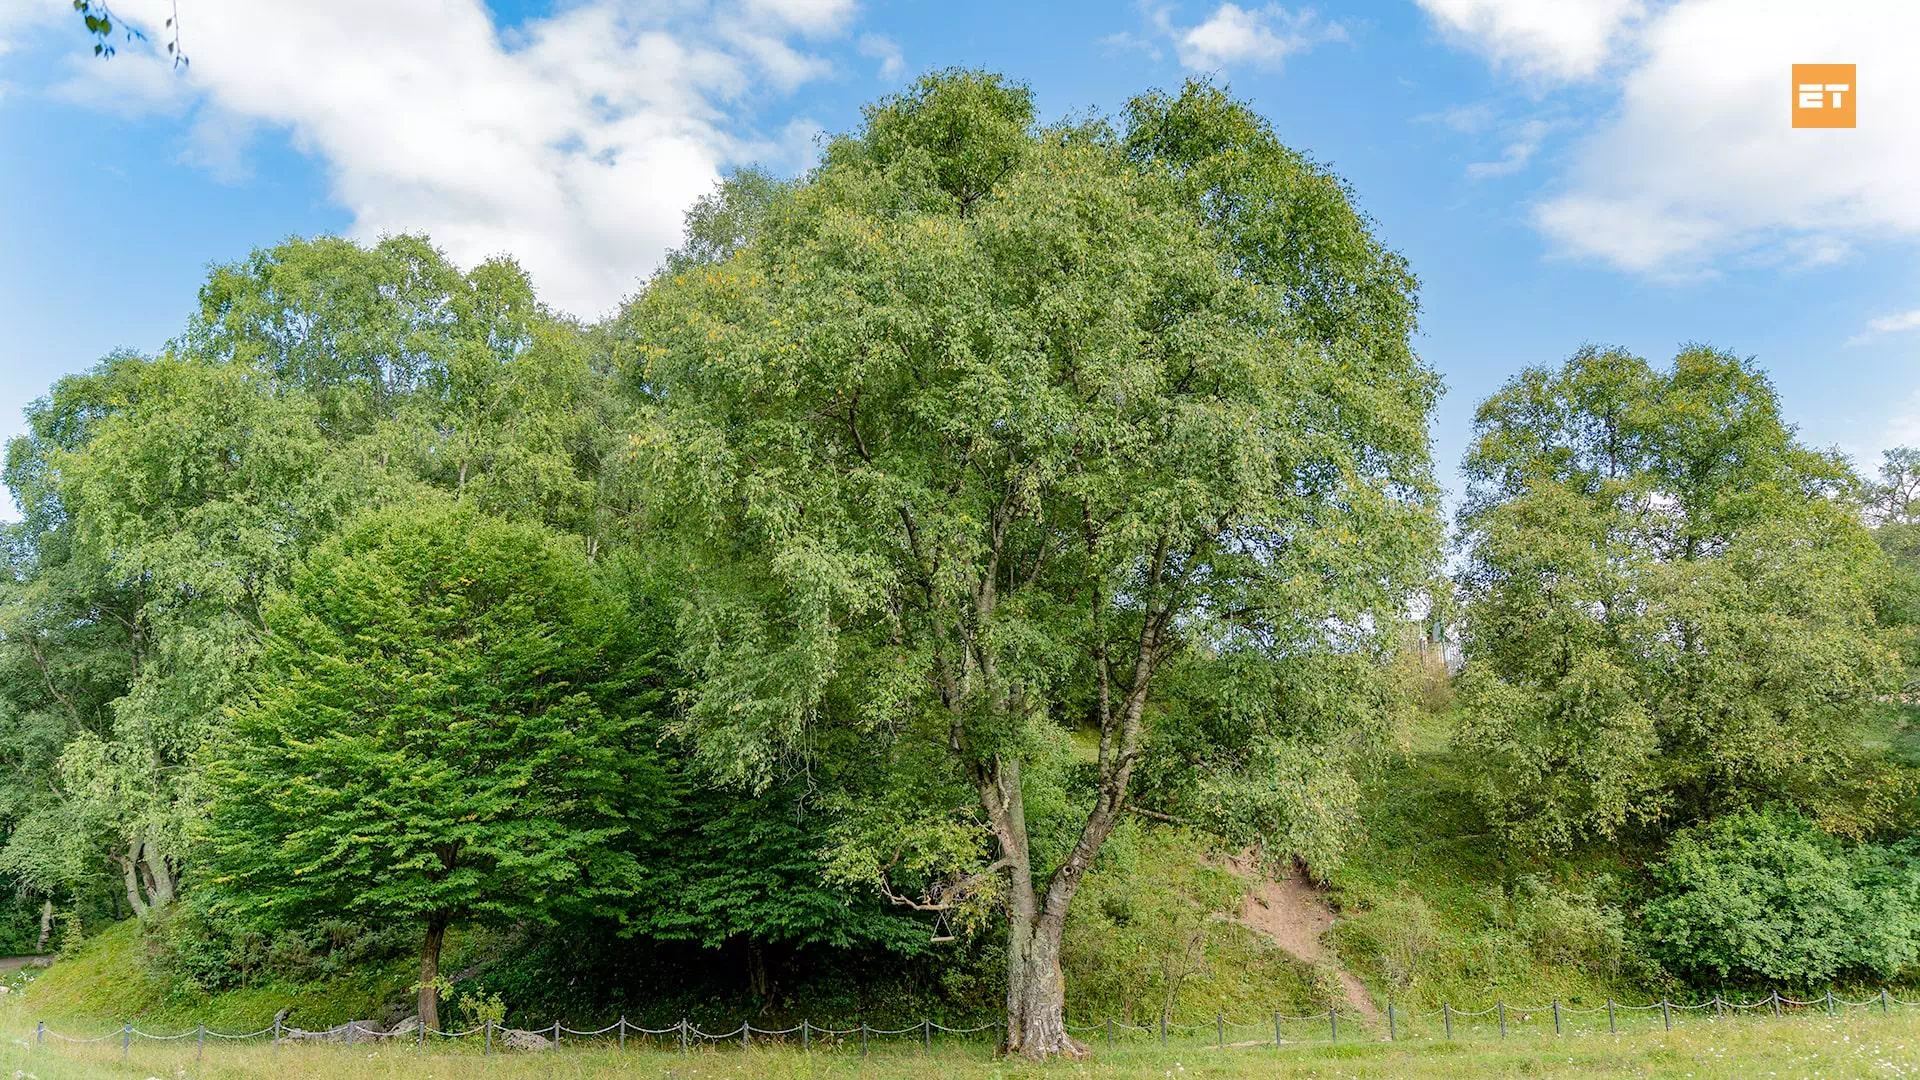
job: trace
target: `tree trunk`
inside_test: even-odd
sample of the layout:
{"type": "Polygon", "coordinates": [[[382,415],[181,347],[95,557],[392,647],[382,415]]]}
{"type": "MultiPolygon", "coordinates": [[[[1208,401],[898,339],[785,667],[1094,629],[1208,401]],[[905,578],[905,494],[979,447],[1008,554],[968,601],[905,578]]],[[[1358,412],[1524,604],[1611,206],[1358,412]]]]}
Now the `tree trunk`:
{"type": "Polygon", "coordinates": [[[439,992],[438,984],[440,955],[449,918],[444,913],[436,912],[428,916],[421,954],[420,975],[417,994],[417,1008],[419,1020],[423,1028],[437,1031],[440,1027],[438,1014],[439,992]]]}
{"type": "Polygon", "coordinates": [[[39,935],[35,953],[45,954],[52,932],[54,908],[50,898],[45,898],[42,905],[39,935]]]}
{"type": "Polygon", "coordinates": [[[136,917],[144,918],[149,910],[141,893],[139,878],[139,843],[130,843],[125,856],[115,858],[122,870],[126,896],[131,910],[136,917]]]}
{"type": "Polygon", "coordinates": [[[1011,929],[1008,960],[1007,1036],[1004,1053],[1039,1061],[1060,1056],[1080,1058],[1088,1054],[1087,1046],[1069,1036],[1064,1023],[1064,978],[1061,963],[1062,923],[1056,919],[1044,916],[1029,920],[1018,920],[1011,929]]]}
{"type": "Polygon", "coordinates": [[[148,895],[150,908],[157,909],[170,903],[176,895],[176,873],[154,843],[143,844],[143,860],[151,883],[148,895]]]}

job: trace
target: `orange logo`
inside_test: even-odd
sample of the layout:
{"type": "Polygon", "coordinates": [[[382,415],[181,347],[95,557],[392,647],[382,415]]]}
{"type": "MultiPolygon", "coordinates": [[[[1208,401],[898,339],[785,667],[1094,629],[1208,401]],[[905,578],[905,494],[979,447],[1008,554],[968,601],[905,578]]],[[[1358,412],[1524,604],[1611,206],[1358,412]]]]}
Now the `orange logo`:
{"type": "Polygon", "coordinates": [[[1852,64],[1793,64],[1792,69],[1792,127],[1797,128],[1856,128],[1857,85],[1855,76],[1857,67],[1852,64]]]}

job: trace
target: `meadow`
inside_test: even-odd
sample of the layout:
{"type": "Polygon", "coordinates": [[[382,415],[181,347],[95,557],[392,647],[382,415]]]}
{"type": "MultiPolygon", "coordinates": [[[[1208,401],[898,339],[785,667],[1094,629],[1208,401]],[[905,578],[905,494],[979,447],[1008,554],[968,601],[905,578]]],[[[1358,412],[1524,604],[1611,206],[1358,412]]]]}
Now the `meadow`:
{"type": "Polygon", "coordinates": [[[22,1080],[77,1080],[97,1077],[190,1080],[272,1076],[280,1080],[428,1080],[463,1077],[590,1079],[617,1077],[727,1080],[738,1077],[801,1078],[949,1078],[959,1080],[1018,1077],[1340,1077],[1344,1078],[1641,1077],[1920,1077],[1920,1009],[1908,1007],[1885,1016],[1864,1008],[1783,1016],[1754,1014],[1716,1018],[1697,1011],[1677,1018],[1671,1031],[1663,1029],[1657,1012],[1623,1016],[1618,1034],[1607,1033],[1604,1016],[1570,1015],[1561,1036],[1535,1014],[1515,1015],[1506,1038],[1481,1022],[1460,1021],[1451,1040],[1416,1023],[1389,1043],[1381,1031],[1349,1032],[1338,1045],[1310,1036],[1275,1047],[1270,1034],[1229,1026],[1223,1047],[1209,1024],[1178,1034],[1164,1047],[1151,1035],[1104,1046],[1099,1032],[1083,1033],[1093,1044],[1089,1059],[1040,1065],[996,1059],[990,1044],[972,1039],[874,1042],[865,1056],[852,1040],[822,1041],[805,1050],[790,1042],[696,1047],[691,1052],[634,1038],[623,1051],[609,1041],[580,1040],[557,1051],[482,1054],[476,1039],[423,1052],[412,1041],[382,1045],[224,1043],[214,1038],[202,1052],[192,1036],[168,1042],[137,1041],[124,1050],[110,1025],[48,1025],[107,1038],[95,1043],[34,1045],[34,1024],[21,1002],[0,1007],[8,1040],[0,1052],[0,1075],[22,1080]]]}

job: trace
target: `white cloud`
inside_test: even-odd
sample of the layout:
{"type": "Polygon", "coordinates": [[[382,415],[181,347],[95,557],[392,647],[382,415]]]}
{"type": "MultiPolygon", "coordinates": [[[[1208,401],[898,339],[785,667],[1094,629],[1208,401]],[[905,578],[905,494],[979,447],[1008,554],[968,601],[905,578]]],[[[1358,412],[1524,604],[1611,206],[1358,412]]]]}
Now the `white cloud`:
{"type": "Polygon", "coordinates": [[[1885,335],[1920,330],[1920,307],[1908,311],[1877,317],[1870,320],[1862,333],[1849,340],[1849,344],[1862,344],[1885,335]]]}
{"type": "Polygon", "coordinates": [[[747,10],[754,16],[773,20],[805,33],[818,34],[839,31],[851,19],[856,7],[854,0],[747,0],[747,10]]]}
{"type": "Polygon", "coordinates": [[[878,77],[884,81],[897,81],[906,73],[906,62],[901,47],[891,38],[880,34],[868,33],[860,36],[857,43],[857,48],[860,55],[879,61],[878,77]]]}
{"type": "Polygon", "coordinates": [[[1445,35],[1473,46],[1503,67],[1530,78],[1549,80],[1578,80],[1592,77],[1602,69],[1623,31],[1646,10],[1641,0],[1416,0],[1445,35]]]}
{"type": "MultiPolygon", "coordinates": [[[[1809,3],[1804,0],[1674,0],[1659,4],[1610,0],[1550,4],[1508,0],[1418,0],[1445,32],[1528,79],[1531,93],[1544,81],[1603,77],[1617,98],[1566,157],[1566,170],[1531,210],[1532,222],[1564,254],[1595,259],[1658,279],[1683,280],[1713,275],[1723,264],[1804,268],[1841,262],[1862,242],[1920,241],[1920,129],[1907,114],[1909,103],[1920,101],[1920,66],[1912,62],[1912,42],[1920,37],[1920,3],[1898,0],[1809,3]],[[1859,69],[1859,126],[1855,129],[1797,130],[1790,127],[1790,72],[1795,62],[1853,62],[1859,69]]],[[[1531,152],[1517,139],[1498,160],[1481,163],[1481,171],[1523,167],[1531,152]]]]}
{"type": "MultiPolygon", "coordinates": [[[[263,24],[257,0],[195,0],[183,43],[193,63],[177,75],[148,51],[124,48],[111,64],[76,57],[73,77],[61,93],[96,105],[135,110],[192,110],[193,126],[184,157],[229,177],[244,175],[244,142],[258,127],[279,128],[327,168],[333,198],[353,214],[355,236],[423,230],[463,265],[503,252],[519,258],[550,302],[586,317],[609,311],[679,238],[683,210],[733,164],[764,158],[802,168],[816,126],[807,120],[765,137],[738,120],[758,103],[830,73],[830,64],[796,40],[839,33],[854,13],[852,0],[722,0],[651,5],[625,0],[584,0],[522,24],[504,39],[481,0],[285,0],[263,24]]],[[[153,28],[172,12],[168,0],[118,0],[115,11],[153,28]]]]}
{"type": "Polygon", "coordinates": [[[11,0],[0,4],[0,58],[18,50],[26,39],[56,24],[63,18],[70,20],[77,37],[84,33],[79,17],[74,14],[70,0],[11,0]]]}
{"type": "Polygon", "coordinates": [[[1477,179],[1503,177],[1518,172],[1531,162],[1551,127],[1545,120],[1534,119],[1523,122],[1514,130],[1512,139],[1506,144],[1498,160],[1471,163],[1465,168],[1468,178],[1477,179]]]}
{"type": "MultiPolygon", "coordinates": [[[[1290,10],[1275,4],[1250,10],[1229,2],[1220,4],[1202,23],[1185,27],[1175,26],[1167,6],[1146,6],[1146,15],[1156,31],[1170,40],[1181,63],[1189,69],[1210,71],[1242,64],[1271,69],[1280,67],[1285,59],[1325,42],[1346,40],[1345,26],[1323,20],[1310,8],[1290,10]]],[[[1110,35],[1101,42],[1112,47],[1142,47],[1157,55],[1152,46],[1129,35],[1110,35]]]]}

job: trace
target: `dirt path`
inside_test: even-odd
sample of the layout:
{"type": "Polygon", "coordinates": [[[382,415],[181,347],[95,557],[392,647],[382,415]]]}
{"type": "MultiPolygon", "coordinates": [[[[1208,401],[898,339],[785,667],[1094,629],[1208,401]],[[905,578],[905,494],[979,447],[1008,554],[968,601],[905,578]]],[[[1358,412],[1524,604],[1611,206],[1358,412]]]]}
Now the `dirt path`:
{"type": "Polygon", "coordinates": [[[1341,983],[1349,1007],[1369,1022],[1380,1020],[1380,1015],[1363,982],[1340,965],[1321,939],[1336,919],[1326,900],[1325,893],[1297,872],[1277,881],[1264,875],[1251,859],[1229,859],[1229,867],[1249,883],[1237,921],[1270,940],[1301,961],[1333,970],[1341,983]]]}
{"type": "Polygon", "coordinates": [[[50,961],[50,957],[38,955],[26,955],[24,956],[0,956],[0,973],[16,971],[29,966],[46,966],[50,961]]]}

